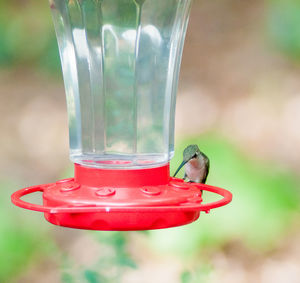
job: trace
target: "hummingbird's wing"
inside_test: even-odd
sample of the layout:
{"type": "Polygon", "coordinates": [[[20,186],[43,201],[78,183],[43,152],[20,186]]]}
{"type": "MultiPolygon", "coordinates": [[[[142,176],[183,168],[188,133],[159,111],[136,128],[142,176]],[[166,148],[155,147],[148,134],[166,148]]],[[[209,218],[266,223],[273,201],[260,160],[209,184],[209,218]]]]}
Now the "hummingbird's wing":
{"type": "Polygon", "coordinates": [[[209,175],[210,165],[210,161],[208,157],[202,152],[201,153],[201,154],[204,160],[205,164],[205,168],[203,178],[201,183],[205,184],[207,179],[208,173],[209,175]]]}
{"type": "Polygon", "coordinates": [[[183,179],[185,182],[187,178],[187,174],[185,172],[184,175],[183,179]]]}

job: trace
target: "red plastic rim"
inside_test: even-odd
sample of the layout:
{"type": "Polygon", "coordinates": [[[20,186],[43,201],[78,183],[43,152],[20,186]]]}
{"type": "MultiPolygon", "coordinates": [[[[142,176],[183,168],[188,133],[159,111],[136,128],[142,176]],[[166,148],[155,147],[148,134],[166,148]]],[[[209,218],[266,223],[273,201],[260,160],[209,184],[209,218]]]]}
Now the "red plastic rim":
{"type": "Polygon", "coordinates": [[[133,170],[116,170],[96,169],[82,166],[75,164],[75,178],[61,180],[53,184],[40,185],[22,189],[14,193],[11,198],[13,203],[17,206],[27,209],[45,213],[45,219],[54,224],[74,228],[98,230],[136,230],[157,229],[177,226],[191,223],[199,217],[201,211],[208,212],[212,209],[226,205],[232,200],[232,194],[226,190],[208,185],[184,182],[180,179],[169,177],[169,165],[157,168],[133,170]],[[20,198],[36,192],[43,192],[43,205],[25,202],[20,198]],[[223,199],[210,203],[202,203],[202,191],[207,191],[221,195],[223,199]]]}

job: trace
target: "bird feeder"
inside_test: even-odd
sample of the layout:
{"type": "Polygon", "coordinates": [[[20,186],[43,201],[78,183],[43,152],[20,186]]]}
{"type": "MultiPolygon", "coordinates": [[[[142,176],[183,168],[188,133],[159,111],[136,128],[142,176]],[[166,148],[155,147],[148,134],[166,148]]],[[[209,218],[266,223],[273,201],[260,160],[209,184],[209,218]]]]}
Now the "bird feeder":
{"type": "Polygon", "coordinates": [[[50,4],[58,42],[64,79],[67,103],[69,126],[70,158],[74,163],[75,171],[74,178],[66,179],[49,184],[35,186],[19,190],[12,195],[12,202],[19,207],[44,213],[46,220],[54,224],[67,227],[97,230],[140,230],[165,228],[188,224],[198,219],[201,211],[207,212],[230,202],[232,197],[231,193],[223,189],[203,184],[187,183],[180,179],[170,177],[169,162],[174,153],[174,127],[176,95],[181,58],[190,9],[191,0],[50,0],[50,4]],[[36,192],[43,192],[43,205],[25,202],[22,197],[36,192]],[[208,191],[221,195],[221,199],[212,203],[202,203],[202,191],[208,191]]]}

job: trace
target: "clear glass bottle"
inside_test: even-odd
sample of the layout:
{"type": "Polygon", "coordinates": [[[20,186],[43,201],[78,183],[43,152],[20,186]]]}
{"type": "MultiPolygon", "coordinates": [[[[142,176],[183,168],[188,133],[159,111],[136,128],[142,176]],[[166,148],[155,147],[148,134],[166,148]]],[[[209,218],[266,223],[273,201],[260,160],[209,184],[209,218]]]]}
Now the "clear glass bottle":
{"type": "Polygon", "coordinates": [[[82,165],[103,168],[139,168],[156,167],[168,163],[174,152],[174,126],[177,85],[184,39],[187,26],[191,0],[50,0],[51,8],[59,47],[66,92],[69,122],[70,157],[73,162],[82,165]]]}

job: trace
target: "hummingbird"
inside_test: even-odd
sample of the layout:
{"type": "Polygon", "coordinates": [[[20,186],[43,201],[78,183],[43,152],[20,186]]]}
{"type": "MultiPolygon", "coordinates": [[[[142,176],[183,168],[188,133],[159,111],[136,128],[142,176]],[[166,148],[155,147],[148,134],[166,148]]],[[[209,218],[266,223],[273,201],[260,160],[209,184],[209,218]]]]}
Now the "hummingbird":
{"type": "Polygon", "coordinates": [[[182,162],[176,171],[173,177],[175,177],[182,167],[185,166],[185,171],[184,180],[188,181],[189,182],[201,183],[205,184],[209,172],[210,164],[209,159],[204,153],[200,151],[199,147],[196,145],[189,145],[184,149],[183,156],[183,160],[182,162]]]}

